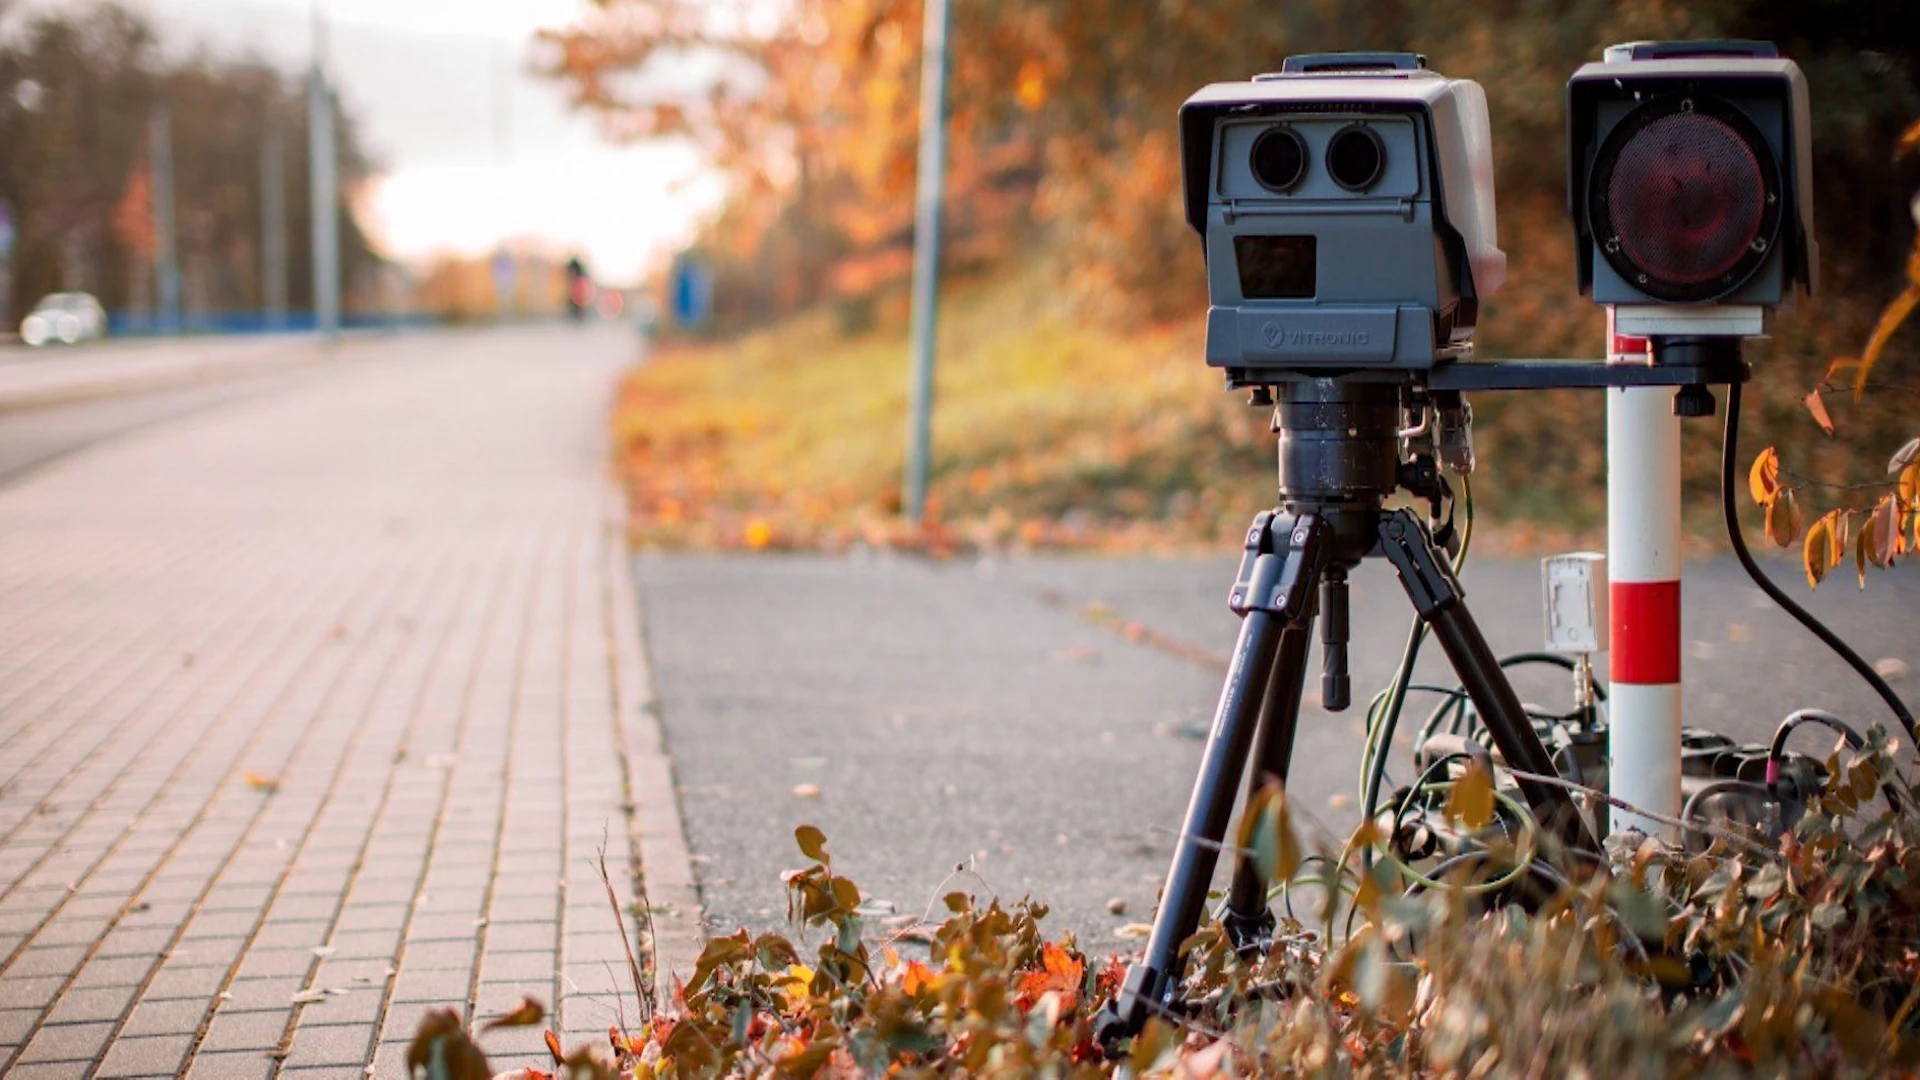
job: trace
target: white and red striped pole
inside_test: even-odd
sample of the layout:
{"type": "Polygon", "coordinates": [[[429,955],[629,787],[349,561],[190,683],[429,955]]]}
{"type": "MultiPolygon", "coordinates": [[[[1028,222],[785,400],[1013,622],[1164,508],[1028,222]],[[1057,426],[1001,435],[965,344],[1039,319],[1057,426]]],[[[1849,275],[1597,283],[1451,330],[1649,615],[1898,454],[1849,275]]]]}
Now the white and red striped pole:
{"type": "MultiPolygon", "coordinates": [[[[1609,787],[1613,797],[1669,817],[1679,816],[1681,764],[1680,509],[1680,418],[1673,413],[1673,388],[1612,388],[1608,390],[1608,564],[1610,583],[1609,787]]],[[[1649,341],[1615,335],[1614,308],[1608,306],[1609,363],[1651,363],[1649,341]]],[[[1653,836],[1671,832],[1649,818],[1616,808],[1611,811],[1611,831],[1635,829],[1653,836]]]]}

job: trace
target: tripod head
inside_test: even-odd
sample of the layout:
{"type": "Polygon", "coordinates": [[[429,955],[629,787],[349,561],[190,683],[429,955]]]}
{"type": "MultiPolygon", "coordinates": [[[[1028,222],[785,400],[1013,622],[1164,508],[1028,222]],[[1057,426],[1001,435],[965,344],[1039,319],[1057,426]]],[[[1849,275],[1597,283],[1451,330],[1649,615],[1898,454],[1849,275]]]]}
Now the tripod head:
{"type": "Polygon", "coordinates": [[[1401,490],[1428,502],[1437,542],[1451,548],[1450,515],[1441,517],[1453,494],[1441,473],[1442,463],[1463,475],[1472,469],[1470,412],[1459,394],[1432,394],[1414,383],[1359,381],[1317,376],[1266,388],[1263,398],[1274,405],[1273,428],[1278,444],[1278,494],[1281,507],[1295,517],[1311,512],[1327,522],[1334,533],[1327,565],[1346,571],[1375,551],[1378,515],[1388,498],[1401,490]],[[1419,417],[1414,424],[1402,426],[1410,414],[1419,417]]]}
{"type": "MultiPolygon", "coordinates": [[[[1464,402],[1452,395],[1448,421],[1436,425],[1429,418],[1442,410],[1411,382],[1350,380],[1334,377],[1311,377],[1280,383],[1264,392],[1274,406],[1273,427],[1278,443],[1278,490],[1280,507],[1295,521],[1313,520],[1322,534],[1316,547],[1320,585],[1317,601],[1323,660],[1322,707],[1339,712],[1351,703],[1351,682],[1348,670],[1348,573],[1366,557],[1378,554],[1381,516],[1387,500],[1400,490],[1428,500],[1436,541],[1448,549],[1454,544],[1451,522],[1440,517],[1452,494],[1440,473],[1437,446],[1450,440],[1456,448],[1470,448],[1464,402]],[[1418,423],[1402,426],[1411,411],[1421,414],[1418,423]]],[[[1454,456],[1456,464],[1471,468],[1471,449],[1454,456]]]]}

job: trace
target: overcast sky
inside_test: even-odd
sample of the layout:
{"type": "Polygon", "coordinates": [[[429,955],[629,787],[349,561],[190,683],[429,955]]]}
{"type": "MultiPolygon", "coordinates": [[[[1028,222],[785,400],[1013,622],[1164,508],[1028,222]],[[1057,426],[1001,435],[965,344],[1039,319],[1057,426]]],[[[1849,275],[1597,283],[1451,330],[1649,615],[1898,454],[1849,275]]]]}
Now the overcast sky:
{"type": "MultiPolygon", "coordinates": [[[[597,275],[609,280],[630,280],[657,253],[682,241],[698,212],[716,198],[713,182],[701,176],[690,153],[671,147],[614,147],[602,140],[592,119],[567,112],[559,88],[524,73],[531,36],[538,27],[563,25],[585,0],[319,0],[327,22],[327,57],[335,84],[385,173],[366,200],[363,217],[391,256],[415,260],[440,251],[482,253],[505,241],[532,238],[584,251],[597,275]]],[[[149,15],[172,51],[204,43],[223,53],[251,50],[293,71],[305,68],[313,46],[310,0],[122,0],[149,15]]],[[[87,0],[36,0],[34,6],[62,6],[87,0]]]]}

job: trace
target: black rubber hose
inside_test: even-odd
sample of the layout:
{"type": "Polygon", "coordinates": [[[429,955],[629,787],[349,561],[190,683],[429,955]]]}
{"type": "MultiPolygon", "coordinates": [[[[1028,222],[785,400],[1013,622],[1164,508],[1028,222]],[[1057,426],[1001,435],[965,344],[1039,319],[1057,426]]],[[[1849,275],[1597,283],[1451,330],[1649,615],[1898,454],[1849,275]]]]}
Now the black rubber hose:
{"type": "MultiPolygon", "coordinates": [[[[1795,729],[1807,723],[1818,724],[1838,733],[1851,749],[1857,751],[1865,749],[1867,741],[1854,728],[1833,714],[1824,710],[1808,708],[1799,710],[1788,716],[1777,728],[1768,748],[1766,790],[1775,801],[1780,801],[1779,782],[1779,766],[1784,756],[1787,739],[1795,729]]],[[[1898,776],[1896,767],[1894,776],[1890,776],[1882,787],[1890,808],[1897,813],[1901,810],[1904,782],[1898,776]]]]}
{"type": "Polygon", "coordinates": [[[1687,799],[1680,816],[1683,821],[1694,821],[1708,800],[1718,795],[1734,792],[1759,792],[1773,797],[1778,801],[1775,789],[1768,786],[1735,779],[1725,779],[1712,782],[1701,788],[1687,799]]]}
{"type": "Polygon", "coordinates": [[[1857,731],[1836,716],[1823,710],[1813,709],[1801,709],[1790,715],[1778,726],[1769,746],[1769,763],[1779,762],[1784,753],[1785,743],[1793,730],[1805,723],[1814,723],[1826,727],[1840,735],[1851,749],[1858,751],[1865,748],[1866,741],[1857,731]]]}
{"type": "Polygon", "coordinates": [[[1735,495],[1742,385],[1734,382],[1729,386],[1721,468],[1723,514],[1730,543],[1739,562],[1757,587],[1850,666],[1887,704],[1916,748],[1920,748],[1920,731],[1910,710],[1872,666],[1835,634],[1793,600],[1761,570],[1753,558],[1744,540],[1738,517],[1735,495]]]}

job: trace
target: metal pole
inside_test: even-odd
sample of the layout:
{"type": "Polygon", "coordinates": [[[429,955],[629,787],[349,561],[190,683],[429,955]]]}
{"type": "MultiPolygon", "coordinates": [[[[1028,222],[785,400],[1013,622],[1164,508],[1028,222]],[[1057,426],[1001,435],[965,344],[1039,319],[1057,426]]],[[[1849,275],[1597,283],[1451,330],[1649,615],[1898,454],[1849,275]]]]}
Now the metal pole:
{"type": "Polygon", "coordinates": [[[0,200],[0,343],[4,343],[7,338],[17,332],[11,317],[11,256],[16,237],[16,230],[11,206],[4,200],[0,200]]]}
{"type": "Polygon", "coordinates": [[[175,237],[173,182],[169,109],[163,104],[154,106],[150,116],[151,207],[155,240],[156,326],[160,333],[173,334],[180,330],[180,284],[175,237]]]}
{"type": "Polygon", "coordinates": [[[269,117],[262,146],[261,173],[261,244],[262,304],[265,326],[276,330],[284,328],[287,308],[286,223],[284,163],[284,137],[277,117],[269,117]]]}
{"type": "Polygon", "coordinates": [[[926,0],[921,81],[920,130],[911,311],[910,410],[907,460],[903,485],[903,513],[908,521],[918,525],[924,516],[930,457],[930,418],[933,394],[934,355],[937,314],[938,261],[945,153],[945,90],[947,71],[948,0],[926,0]]]}
{"type": "MultiPolygon", "coordinates": [[[[1675,818],[1681,811],[1680,481],[1680,418],[1674,414],[1672,388],[1608,389],[1608,561],[1610,585],[1609,789],[1616,799],[1675,818]]],[[[1614,310],[1608,309],[1609,359],[1616,363],[1651,363],[1648,341],[1614,335],[1614,310]]],[[[1616,808],[1611,811],[1611,831],[1634,829],[1650,835],[1671,835],[1671,830],[1649,819],[1616,808]]]]}
{"type": "Polygon", "coordinates": [[[314,53],[309,82],[309,119],[310,137],[312,260],[313,264],[315,328],[320,337],[330,340],[338,335],[340,318],[340,273],[337,224],[336,155],[331,95],[325,74],[323,26],[317,3],[314,9],[314,53]]]}
{"type": "Polygon", "coordinates": [[[515,67],[504,42],[495,42],[492,49],[490,68],[493,102],[493,135],[496,163],[505,165],[512,157],[512,80],[515,67]]]}

